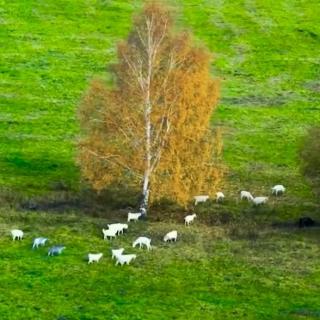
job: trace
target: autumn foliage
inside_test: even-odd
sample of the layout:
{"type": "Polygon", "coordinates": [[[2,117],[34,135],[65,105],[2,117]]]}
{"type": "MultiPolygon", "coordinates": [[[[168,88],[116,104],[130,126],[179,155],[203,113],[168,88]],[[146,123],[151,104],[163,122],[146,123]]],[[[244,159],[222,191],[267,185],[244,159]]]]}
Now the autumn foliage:
{"type": "Polygon", "coordinates": [[[109,69],[115,81],[112,87],[99,80],[93,81],[80,106],[79,115],[82,133],[79,145],[79,163],[83,174],[96,190],[101,190],[114,183],[126,184],[134,188],[141,188],[144,199],[144,204],[148,204],[149,193],[151,201],[165,197],[185,205],[194,195],[202,193],[211,194],[215,192],[222,176],[222,171],[218,164],[222,146],[221,135],[210,128],[210,120],[217,104],[219,89],[218,83],[210,75],[211,56],[205,48],[195,45],[191,35],[185,32],[176,34],[172,30],[173,20],[169,9],[156,2],[146,4],[141,14],[135,18],[133,28],[127,39],[118,45],[118,62],[109,69]]]}

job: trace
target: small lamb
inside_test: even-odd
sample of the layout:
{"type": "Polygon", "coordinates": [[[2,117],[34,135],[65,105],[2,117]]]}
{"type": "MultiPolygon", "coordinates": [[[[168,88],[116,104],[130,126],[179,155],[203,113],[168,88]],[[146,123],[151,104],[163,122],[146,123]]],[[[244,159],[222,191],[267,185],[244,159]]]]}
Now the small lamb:
{"type": "Polygon", "coordinates": [[[121,255],[122,255],[123,251],[124,253],[124,248],[119,248],[121,249],[114,249],[110,250],[112,251],[112,259],[116,258],[121,255]]]}
{"type": "Polygon", "coordinates": [[[19,240],[23,240],[22,239],[24,235],[23,231],[18,229],[13,229],[12,231],[11,229],[11,233],[13,241],[17,239],[19,240]]]}
{"type": "Polygon", "coordinates": [[[138,244],[141,249],[143,245],[147,247],[147,250],[150,250],[151,248],[151,239],[146,237],[139,237],[134,241],[132,246],[135,247],[136,247],[138,244]]]}
{"type": "Polygon", "coordinates": [[[128,254],[124,255],[119,255],[115,258],[117,258],[116,264],[114,265],[116,265],[120,264],[121,266],[125,264],[129,265],[132,260],[136,259],[136,254],[128,254]]]}
{"type": "Polygon", "coordinates": [[[188,215],[184,218],[186,227],[187,225],[189,226],[192,221],[193,223],[194,219],[198,216],[195,214],[191,214],[193,215],[188,215]]]}
{"type": "Polygon", "coordinates": [[[117,235],[117,230],[115,229],[102,229],[103,234],[104,236],[104,240],[108,239],[108,238],[112,239],[110,238],[115,238],[117,235]]]}
{"type": "Polygon", "coordinates": [[[240,194],[240,198],[241,200],[245,199],[249,201],[249,200],[253,201],[254,198],[253,197],[251,193],[247,191],[241,191],[240,194]]]}
{"type": "Polygon", "coordinates": [[[142,213],[141,212],[135,213],[128,212],[130,213],[128,213],[128,217],[127,221],[129,222],[131,221],[135,221],[135,222],[139,220],[139,219],[142,215],[142,213]]]}
{"type": "Polygon", "coordinates": [[[163,242],[173,241],[177,241],[177,232],[178,231],[174,230],[170,232],[169,232],[165,235],[163,239],[165,241],[163,242]]]}
{"type": "Polygon", "coordinates": [[[225,197],[226,196],[222,193],[224,192],[217,192],[216,195],[216,202],[223,201],[225,197]]]}
{"type": "Polygon", "coordinates": [[[50,248],[48,252],[48,256],[52,256],[61,254],[62,252],[66,247],[61,245],[57,245],[59,246],[54,246],[50,248]]]}
{"type": "Polygon", "coordinates": [[[279,193],[283,193],[282,194],[285,192],[286,188],[282,185],[274,185],[276,186],[272,187],[272,194],[275,194],[277,197],[279,193]]]}
{"type": "Polygon", "coordinates": [[[196,205],[199,203],[203,203],[207,201],[209,199],[209,195],[197,195],[199,196],[194,196],[195,204],[196,205]]]}
{"type": "Polygon", "coordinates": [[[48,238],[40,237],[38,238],[36,238],[34,239],[32,249],[37,248],[40,246],[44,246],[45,244],[48,240],[48,238]]]}
{"type": "Polygon", "coordinates": [[[88,264],[90,264],[94,262],[97,262],[97,264],[102,257],[103,255],[103,253],[94,254],[90,253],[88,255],[88,264]]]}
{"type": "Polygon", "coordinates": [[[259,205],[264,204],[268,201],[268,197],[255,197],[253,200],[254,205],[259,205]]]}
{"type": "Polygon", "coordinates": [[[119,223],[115,223],[113,224],[108,224],[108,226],[109,230],[114,229],[112,230],[116,230],[117,234],[123,234],[125,229],[128,229],[128,224],[119,223]]]}

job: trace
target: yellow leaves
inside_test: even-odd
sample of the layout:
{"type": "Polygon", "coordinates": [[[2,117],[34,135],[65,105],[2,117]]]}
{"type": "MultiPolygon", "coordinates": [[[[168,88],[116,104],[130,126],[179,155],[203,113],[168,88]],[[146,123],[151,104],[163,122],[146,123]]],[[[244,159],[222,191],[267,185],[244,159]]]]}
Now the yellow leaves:
{"type": "Polygon", "coordinates": [[[141,187],[142,179],[146,169],[146,100],[150,104],[151,138],[151,161],[155,168],[150,177],[151,200],[157,200],[166,197],[185,205],[195,195],[200,193],[213,194],[222,178],[222,171],[217,162],[222,150],[222,137],[218,130],[215,134],[210,128],[210,120],[216,107],[219,91],[219,83],[211,77],[209,70],[211,55],[206,49],[195,45],[190,34],[185,32],[176,35],[171,31],[172,19],[169,10],[157,2],[150,2],[135,20],[133,28],[127,40],[118,44],[118,62],[110,69],[114,76],[116,86],[109,88],[100,81],[93,81],[79,109],[79,117],[83,135],[79,143],[79,161],[83,175],[90,181],[95,189],[100,190],[115,182],[120,182],[141,187]]]}

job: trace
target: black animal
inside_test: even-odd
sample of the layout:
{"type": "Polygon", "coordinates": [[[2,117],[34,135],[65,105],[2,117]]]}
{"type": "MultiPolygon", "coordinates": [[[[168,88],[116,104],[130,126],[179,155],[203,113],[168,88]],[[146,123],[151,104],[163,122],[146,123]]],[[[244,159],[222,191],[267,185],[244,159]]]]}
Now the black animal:
{"type": "Polygon", "coordinates": [[[308,217],[304,217],[300,218],[298,222],[299,228],[310,227],[316,226],[315,225],[316,223],[312,218],[308,217]]]}

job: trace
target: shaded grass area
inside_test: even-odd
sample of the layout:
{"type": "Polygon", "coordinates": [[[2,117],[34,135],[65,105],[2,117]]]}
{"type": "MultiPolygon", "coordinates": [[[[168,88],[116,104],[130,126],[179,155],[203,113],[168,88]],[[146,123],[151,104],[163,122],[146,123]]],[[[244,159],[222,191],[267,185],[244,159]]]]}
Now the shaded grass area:
{"type": "Polygon", "coordinates": [[[0,261],[1,300],[0,309],[1,319],[22,319],[196,319],[319,319],[320,305],[319,295],[320,271],[317,261],[319,254],[319,230],[274,230],[269,228],[256,230],[256,237],[252,238],[245,230],[248,226],[238,226],[241,237],[230,226],[209,228],[201,223],[202,216],[189,228],[173,222],[162,223],[140,222],[131,224],[127,233],[110,242],[102,240],[101,228],[114,219],[94,219],[72,213],[61,215],[42,213],[22,213],[2,211],[0,215],[0,245],[2,257],[0,261]],[[61,243],[67,246],[61,257],[47,257],[47,248],[31,251],[32,238],[38,236],[49,236],[50,245],[61,243]],[[116,267],[110,257],[110,248],[123,247],[128,252],[136,252],[138,256],[132,266],[116,267]],[[131,248],[132,241],[139,235],[151,236],[155,249],[149,252],[131,248]],[[161,237],[172,228],[178,230],[179,238],[177,244],[164,244],[161,237]],[[87,252],[101,252],[105,254],[99,264],[88,265],[86,259],[87,252]],[[9,236],[10,228],[22,228],[25,232],[25,240],[13,242],[9,236]]]}
{"type": "MultiPolygon", "coordinates": [[[[179,24],[192,30],[199,41],[203,41],[214,53],[215,61],[212,66],[212,73],[223,81],[220,106],[213,119],[213,125],[222,127],[224,134],[224,161],[230,170],[225,183],[222,187],[229,199],[234,198],[240,189],[249,189],[255,192],[267,193],[273,184],[282,183],[288,187],[288,203],[293,207],[300,206],[301,202],[317,202],[299,170],[297,154],[300,139],[307,127],[320,122],[319,87],[319,66],[320,32],[317,13],[319,6],[318,1],[303,1],[281,0],[276,3],[265,1],[253,1],[176,0],[168,2],[177,9],[179,24]]],[[[75,192],[79,189],[79,171],[75,163],[78,128],[75,112],[84,91],[92,78],[98,76],[110,81],[105,73],[106,65],[114,60],[116,43],[126,36],[130,28],[132,13],[140,7],[142,1],[6,1],[1,12],[1,38],[0,155],[0,185],[4,187],[27,196],[45,195],[54,190],[54,185],[60,182],[75,192]]]]}

